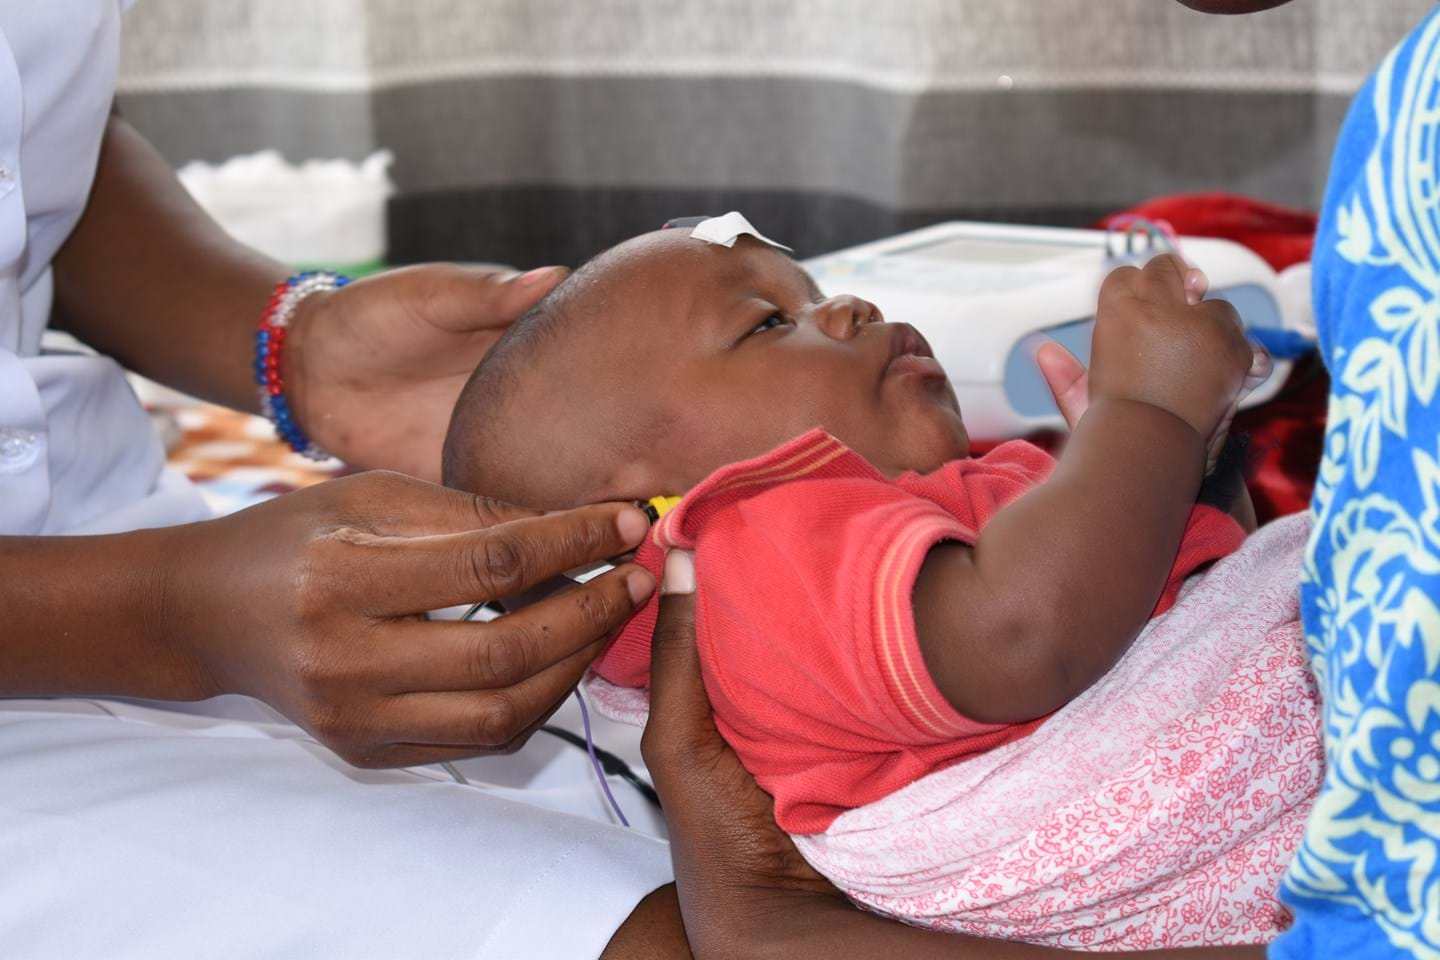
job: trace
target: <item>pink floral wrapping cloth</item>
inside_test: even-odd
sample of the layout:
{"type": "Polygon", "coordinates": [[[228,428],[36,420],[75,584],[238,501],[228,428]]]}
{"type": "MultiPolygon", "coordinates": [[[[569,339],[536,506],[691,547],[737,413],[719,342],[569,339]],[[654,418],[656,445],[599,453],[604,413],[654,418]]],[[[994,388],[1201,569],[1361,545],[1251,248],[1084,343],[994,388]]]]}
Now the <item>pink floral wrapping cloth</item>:
{"type": "MultiPolygon", "coordinates": [[[[840,815],[825,833],[794,838],[804,856],[856,902],[877,913],[936,929],[1095,951],[1267,942],[1290,922],[1276,895],[1321,782],[1323,755],[1315,688],[1307,663],[1298,609],[1299,568],[1311,520],[1300,514],[1263,527],[1237,552],[1187,583],[1175,608],[1152,622],[1114,669],[1027,737],[925,777],[876,802],[840,815]]],[[[644,691],[620,689],[592,678],[589,690],[599,709],[616,718],[642,723],[647,712],[644,691]]]]}
{"type": "Polygon", "coordinates": [[[1296,849],[1321,781],[1323,756],[1315,687],[1307,663],[1298,609],[1299,566],[1310,527],[1309,515],[1296,515],[1263,528],[1238,552],[1189,582],[1175,608],[1151,623],[1114,669],[1028,737],[925,778],[875,803],[840,816],[825,834],[795,838],[804,856],[856,901],[878,912],[933,928],[1068,947],[1108,950],[1268,942],[1290,919],[1277,898],[1279,882],[1296,849]]]}

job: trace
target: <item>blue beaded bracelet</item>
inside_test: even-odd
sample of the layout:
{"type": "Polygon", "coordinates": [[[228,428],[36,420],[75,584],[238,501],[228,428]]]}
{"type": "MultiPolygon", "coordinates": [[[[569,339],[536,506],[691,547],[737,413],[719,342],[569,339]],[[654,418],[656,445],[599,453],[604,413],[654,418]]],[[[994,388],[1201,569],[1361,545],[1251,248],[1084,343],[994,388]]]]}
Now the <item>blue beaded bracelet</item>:
{"type": "Polygon", "coordinates": [[[309,296],[320,291],[338,289],[350,283],[350,278],[334,273],[313,271],[296,274],[277,286],[262,315],[256,334],[254,366],[255,379],[259,392],[261,413],[272,422],[280,439],[284,440],[294,451],[311,460],[322,461],[332,457],[308,439],[298,424],[284,392],[281,360],[287,330],[299,304],[309,296]]]}

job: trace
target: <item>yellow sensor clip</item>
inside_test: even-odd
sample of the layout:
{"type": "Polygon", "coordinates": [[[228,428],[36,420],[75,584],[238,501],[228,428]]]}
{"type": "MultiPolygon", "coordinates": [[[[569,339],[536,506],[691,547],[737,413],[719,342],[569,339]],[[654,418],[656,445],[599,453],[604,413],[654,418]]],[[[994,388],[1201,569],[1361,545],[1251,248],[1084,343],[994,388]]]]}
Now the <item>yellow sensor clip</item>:
{"type": "Polygon", "coordinates": [[[679,504],[682,498],[678,496],[655,496],[640,506],[650,519],[652,524],[658,521],[679,504]]]}

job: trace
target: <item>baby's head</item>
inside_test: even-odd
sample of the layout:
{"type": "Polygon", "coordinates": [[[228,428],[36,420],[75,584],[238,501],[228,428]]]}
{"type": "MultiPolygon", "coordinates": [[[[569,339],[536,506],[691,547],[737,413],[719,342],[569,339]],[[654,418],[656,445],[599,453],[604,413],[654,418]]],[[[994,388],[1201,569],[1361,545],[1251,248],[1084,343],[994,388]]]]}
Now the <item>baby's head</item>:
{"type": "Polygon", "coordinates": [[[457,402],[445,444],[443,469],[446,485],[548,509],[685,492],[723,465],[759,455],[819,425],[888,474],[930,470],[968,453],[968,440],[955,396],[924,340],[906,324],[886,324],[874,305],[851,296],[822,297],[811,278],[786,254],[746,235],[730,248],[693,239],[685,228],[646,234],[606,251],[576,272],[509,330],[476,370],[457,402]]]}

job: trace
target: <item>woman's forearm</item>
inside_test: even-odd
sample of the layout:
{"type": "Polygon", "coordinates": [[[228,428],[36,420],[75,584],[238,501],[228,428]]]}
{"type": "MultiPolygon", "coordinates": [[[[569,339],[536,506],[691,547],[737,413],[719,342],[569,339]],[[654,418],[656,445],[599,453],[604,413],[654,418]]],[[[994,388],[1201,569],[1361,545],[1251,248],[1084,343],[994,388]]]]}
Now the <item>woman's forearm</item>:
{"type": "Polygon", "coordinates": [[[215,693],[197,678],[203,675],[165,627],[173,617],[175,603],[167,570],[178,546],[173,528],[102,537],[0,537],[0,696],[112,695],[167,699],[198,699],[215,693]]]}
{"type": "Polygon", "coordinates": [[[249,412],[257,409],[251,364],[254,329],[275,284],[288,274],[286,267],[236,242],[197,205],[161,156],[119,116],[111,117],[105,134],[95,181],[82,218],[55,260],[57,323],[86,343],[148,377],[209,400],[249,412]]]}
{"type": "Polygon", "coordinates": [[[914,927],[857,910],[839,898],[829,901],[803,894],[803,902],[790,902],[770,891],[771,903],[756,911],[755,926],[763,946],[758,952],[739,951],[735,954],[775,960],[877,960],[900,956],[910,960],[1050,960],[1074,957],[1068,952],[1027,944],[942,933],[914,927]]]}
{"type": "MultiPolygon", "coordinates": [[[[1056,948],[921,929],[858,910],[839,897],[822,897],[809,893],[769,889],[757,892],[732,925],[734,946],[719,955],[774,960],[884,960],[895,957],[918,960],[1071,960],[1084,954],[1056,948]]],[[[1188,949],[1167,949],[1117,954],[1131,960],[1259,960],[1266,955],[1263,945],[1188,949]]],[[[697,951],[697,960],[709,960],[710,954],[697,951]]]]}

